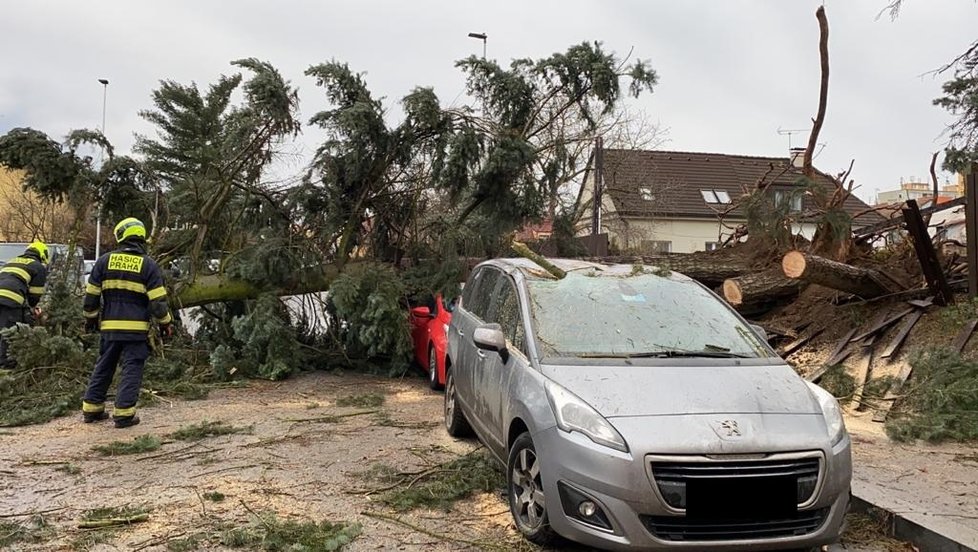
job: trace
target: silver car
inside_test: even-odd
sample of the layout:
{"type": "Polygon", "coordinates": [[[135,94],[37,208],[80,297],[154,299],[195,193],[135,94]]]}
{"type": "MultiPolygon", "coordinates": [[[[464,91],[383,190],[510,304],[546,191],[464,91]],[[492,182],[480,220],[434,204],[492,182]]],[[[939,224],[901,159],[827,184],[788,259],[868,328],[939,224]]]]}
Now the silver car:
{"type": "Polygon", "coordinates": [[[465,436],[472,431],[506,467],[509,503],[516,526],[529,541],[547,545],[560,536],[592,546],[614,550],[762,550],[815,547],[838,540],[849,501],[851,472],[850,442],[837,401],[822,389],[803,380],[770,348],[760,334],[712,292],[685,276],[644,266],[595,264],[581,261],[552,260],[568,274],[560,280],[527,259],[485,261],[473,271],[451,321],[444,421],[451,436],[465,436]]]}

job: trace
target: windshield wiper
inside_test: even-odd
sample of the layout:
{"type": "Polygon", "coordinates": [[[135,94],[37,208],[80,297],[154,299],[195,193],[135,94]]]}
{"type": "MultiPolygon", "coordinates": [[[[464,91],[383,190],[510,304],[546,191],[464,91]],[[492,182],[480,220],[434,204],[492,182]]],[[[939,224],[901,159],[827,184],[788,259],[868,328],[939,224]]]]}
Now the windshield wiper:
{"type": "Polygon", "coordinates": [[[641,358],[746,358],[750,358],[746,355],[722,351],[712,351],[708,350],[700,351],[668,350],[661,351],[638,352],[632,353],[580,353],[575,356],[582,358],[622,358],[626,359],[641,358]]]}

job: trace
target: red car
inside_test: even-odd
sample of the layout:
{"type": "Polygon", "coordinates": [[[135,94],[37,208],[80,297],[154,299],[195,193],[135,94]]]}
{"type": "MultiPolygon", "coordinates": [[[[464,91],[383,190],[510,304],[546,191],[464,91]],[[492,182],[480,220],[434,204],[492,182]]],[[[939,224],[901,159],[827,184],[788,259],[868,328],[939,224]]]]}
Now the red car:
{"type": "Polygon", "coordinates": [[[433,389],[441,389],[445,382],[447,350],[447,332],[456,300],[445,302],[441,294],[436,294],[428,304],[411,308],[409,317],[416,362],[428,372],[429,386],[433,389]]]}

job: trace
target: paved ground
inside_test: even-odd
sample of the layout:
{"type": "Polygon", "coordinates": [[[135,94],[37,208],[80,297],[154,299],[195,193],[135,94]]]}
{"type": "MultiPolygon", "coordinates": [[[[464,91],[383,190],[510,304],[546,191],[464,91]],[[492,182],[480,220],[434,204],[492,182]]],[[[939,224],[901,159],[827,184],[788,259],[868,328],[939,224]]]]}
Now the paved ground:
{"type": "MultiPolygon", "coordinates": [[[[385,464],[403,472],[420,473],[479,448],[476,442],[449,438],[441,425],[442,394],[428,391],[422,379],[392,380],[368,376],[313,373],[279,383],[253,382],[248,388],[217,390],[205,401],[164,403],[141,411],[143,424],[122,432],[104,424],[82,425],[77,418],[63,418],[44,425],[0,430],[0,522],[14,514],[41,512],[54,526],[54,533],[44,542],[19,547],[30,550],[167,550],[167,543],[196,534],[202,537],[198,548],[221,550],[216,537],[222,524],[236,526],[254,522],[253,512],[274,512],[282,518],[360,522],[364,530],[348,550],[531,550],[512,530],[508,510],[499,493],[484,493],[455,504],[449,511],[420,510],[397,514],[363,491],[383,485],[365,480],[362,473],[373,465],[385,464]],[[140,435],[165,436],[188,424],[217,420],[238,426],[253,426],[251,433],[212,437],[196,443],[169,440],[156,452],[107,458],[92,454],[91,446],[140,435]],[[134,505],[150,507],[150,521],[94,535],[75,527],[80,514],[94,507],[134,505]],[[381,407],[337,407],[336,400],[353,395],[373,393],[386,397],[381,407]],[[222,502],[210,502],[201,497],[211,491],[227,496],[222,502]],[[370,516],[394,516],[416,528],[370,516]]],[[[858,551],[910,550],[870,538],[858,551]]],[[[857,441],[857,459],[866,460],[863,440],[857,441]]]]}

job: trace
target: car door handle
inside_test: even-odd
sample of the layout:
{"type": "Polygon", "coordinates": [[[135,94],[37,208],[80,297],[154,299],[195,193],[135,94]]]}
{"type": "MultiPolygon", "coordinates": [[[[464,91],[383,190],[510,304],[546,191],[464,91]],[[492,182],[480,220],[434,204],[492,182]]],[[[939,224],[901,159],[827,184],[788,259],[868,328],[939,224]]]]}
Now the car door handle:
{"type": "Polygon", "coordinates": [[[477,350],[477,354],[480,359],[484,359],[486,358],[486,354],[483,350],[479,349],[477,350]]]}
{"type": "Polygon", "coordinates": [[[464,333],[462,329],[457,329],[457,333],[460,337],[464,337],[464,333]]]}

